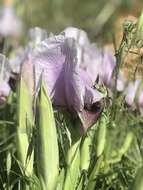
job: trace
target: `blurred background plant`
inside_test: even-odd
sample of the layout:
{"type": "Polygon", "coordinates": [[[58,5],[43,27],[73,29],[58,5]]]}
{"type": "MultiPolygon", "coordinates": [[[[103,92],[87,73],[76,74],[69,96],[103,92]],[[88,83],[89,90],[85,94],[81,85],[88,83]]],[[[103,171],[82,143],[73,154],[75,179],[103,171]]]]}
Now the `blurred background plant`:
{"type": "MultiPolygon", "coordinates": [[[[101,40],[103,35],[105,41],[111,40],[111,32],[113,33],[115,30],[114,25],[117,21],[117,18],[121,16],[131,14],[134,16],[139,16],[141,9],[143,5],[142,0],[108,0],[110,1],[103,0],[97,1],[99,0],[88,0],[90,1],[82,0],[72,0],[74,1],[66,0],[40,0],[42,1],[36,0],[35,1],[29,0],[13,0],[13,4],[15,7],[18,15],[21,16],[24,24],[25,30],[29,29],[31,27],[38,26],[44,28],[50,32],[59,32],[68,26],[73,26],[78,27],[87,31],[91,39],[95,39],[100,32],[101,40]]],[[[4,1],[1,1],[2,6],[4,1]]]]}

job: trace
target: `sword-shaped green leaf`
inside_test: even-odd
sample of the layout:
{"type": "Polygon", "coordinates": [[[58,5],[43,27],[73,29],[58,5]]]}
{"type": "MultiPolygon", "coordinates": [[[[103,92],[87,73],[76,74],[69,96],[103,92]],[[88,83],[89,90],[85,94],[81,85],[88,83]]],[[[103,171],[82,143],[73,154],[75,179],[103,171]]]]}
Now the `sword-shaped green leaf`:
{"type": "Polygon", "coordinates": [[[59,171],[59,152],[58,148],[57,135],[54,117],[52,106],[51,102],[46,92],[46,90],[43,81],[41,81],[41,84],[38,97],[37,106],[37,133],[36,140],[37,146],[36,144],[37,154],[36,156],[37,160],[37,165],[38,175],[41,181],[41,184],[44,190],[54,190],[56,186],[57,179],[59,171]]]}
{"type": "Polygon", "coordinates": [[[29,154],[30,143],[32,138],[33,114],[32,105],[32,98],[29,94],[26,86],[22,78],[21,78],[19,87],[18,106],[18,118],[17,137],[17,150],[18,156],[21,166],[23,169],[26,175],[28,176],[32,175],[33,171],[33,162],[34,152],[32,149],[29,154]]]}
{"type": "Polygon", "coordinates": [[[76,187],[78,179],[80,175],[80,150],[79,146],[80,146],[81,139],[79,139],[74,145],[73,144],[69,150],[67,157],[67,164],[65,180],[64,186],[63,190],[74,190],[76,187]]]}

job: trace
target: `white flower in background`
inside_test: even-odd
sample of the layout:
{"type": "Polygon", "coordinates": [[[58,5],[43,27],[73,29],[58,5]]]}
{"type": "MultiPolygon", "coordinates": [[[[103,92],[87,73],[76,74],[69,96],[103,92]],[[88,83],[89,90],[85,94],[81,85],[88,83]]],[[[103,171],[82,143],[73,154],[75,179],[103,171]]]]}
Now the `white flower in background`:
{"type": "Polygon", "coordinates": [[[48,37],[47,32],[43,29],[39,27],[33,27],[35,28],[30,28],[28,34],[29,40],[30,40],[29,44],[31,47],[36,45],[47,38],[48,37]]]}
{"type": "Polygon", "coordinates": [[[117,90],[118,92],[122,92],[125,88],[125,81],[126,83],[124,75],[122,71],[119,71],[119,73],[117,79],[117,90]]]}
{"type": "Polygon", "coordinates": [[[19,35],[21,32],[21,28],[22,24],[20,19],[16,16],[14,8],[10,5],[6,5],[3,7],[1,7],[0,18],[0,34],[2,37],[6,37],[10,36],[11,37],[15,37],[19,36],[19,35]]]}
{"type": "Polygon", "coordinates": [[[21,66],[27,56],[28,52],[38,44],[42,41],[46,39],[47,37],[47,32],[44,30],[38,27],[34,27],[36,28],[30,28],[28,32],[28,43],[26,47],[25,48],[21,47],[20,47],[16,49],[11,53],[9,58],[9,62],[11,69],[12,72],[16,74],[19,74],[20,72],[21,66]]]}
{"type": "Polygon", "coordinates": [[[22,64],[24,61],[26,56],[26,52],[24,48],[20,47],[19,48],[12,52],[12,53],[9,58],[9,62],[11,69],[12,72],[18,74],[20,73],[20,69],[22,64]]]}

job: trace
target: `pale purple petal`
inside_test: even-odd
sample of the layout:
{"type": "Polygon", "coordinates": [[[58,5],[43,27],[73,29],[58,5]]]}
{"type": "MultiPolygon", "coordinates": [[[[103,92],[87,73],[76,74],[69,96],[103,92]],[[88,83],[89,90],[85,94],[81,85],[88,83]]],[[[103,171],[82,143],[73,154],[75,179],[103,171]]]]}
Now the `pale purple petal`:
{"type": "Polygon", "coordinates": [[[122,92],[124,90],[125,86],[125,78],[122,72],[120,71],[117,78],[117,90],[118,92],[122,92]]]}
{"type": "Polygon", "coordinates": [[[132,106],[133,105],[137,90],[138,86],[139,86],[140,80],[135,80],[137,81],[131,82],[129,83],[125,92],[126,96],[125,94],[125,102],[130,106],[132,106]]]}
{"type": "Polygon", "coordinates": [[[88,46],[86,46],[83,56],[83,63],[82,61],[80,67],[84,69],[89,73],[90,73],[92,78],[92,82],[95,83],[95,81],[96,81],[99,74],[100,65],[101,65],[103,58],[102,53],[102,49],[97,47],[97,45],[93,43],[88,46]]]}
{"type": "Polygon", "coordinates": [[[39,43],[47,38],[47,33],[44,29],[37,27],[33,28],[31,28],[28,33],[29,37],[29,41],[31,42],[29,42],[31,46],[34,45],[38,44],[39,43]]]}
{"type": "Polygon", "coordinates": [[[6,98],[7,98],[10,92],[10,88],[8,83],[10,76],[11,69],[10,68],[8,60],[3,54],[0,54],[0,105],[4,104],[6,102],[6,98]]]}
{"type": "Polygon", "coordinates": [[[74,107],[74,109],[80,111],[84,106],[84,86],[83,82],[80,78],[79,72],[77,66],[76,51],[73,39],[66,39],[62,42],[60,37],[60,40],[56,39],[51,45],[52,38],[42,44],[41,43],[42,47],[40,51],[36,51],[35,56],[34,56],[32,61],[35,65],[35,69],[36,85],[37,86],[41,72],[44,72],[44,76],[47,86],[47,90],[53,102],[56,106],[68,106],[69,108],[70,109],[74,107]],[[45,43],[47,43],[46,45],[45,47],[45,43]],[[49,47],[48,45],[49,42],[49,47]]]}
{"type": "Polygon", "coordinates": [[[66,57],[64,65],[64,73],[65,79],[64,77],[65,86],[65,90],[67,101],[67,105],[68,103],[69,108],[73,108],[77,111],[82,111],[84,107],[84,101],[85,87],[84,83],[81,79],[79,72],[79,68],[77,64],[76,50],[75,47],[74,42],[72,38],[70,39],[71,38],[67,39],[66,40],[66,41],[63,52],[66,57]],[[74,98],[71,98],[72,97],[74,98]]]}
{"type": "Polygon", "coordinates": [[[99,72],[99,77],[102,83],[106,85],[106,86],[110,86],[111,85],[112,75],[114,69],[116,65],[116,61],[115,58],[111,52],[107,49],[103,49],[102,56],[103,57],[102,61],[100,65],[99,72]]]}
{"type": "Polygon", "coordinates": [[[80,68],[79,69],[80,76],[84,83],[85,84],[88,86],[93,86],[92,78],[91,74],[87,71],[84,70],[80,68]]]}
{"type": "Polygon", "coordinates": [[[76,43],[77,52],[78,64],[81,68],[85,70],[89,73],[91,74],[93,84],[96,80],[99,75],[100,83],[102,83],[108,87],[110,86],[112,81],[111,81],[114,68],[115,68],[116,63],[115,56],[108,50],[110,49],[103,48],[99,48],[95,43],[91,44],[86,33],[82,30],[76,28],[70,27],[69,27],[64,30],[66,37],[72,37],[75,39],[76,43]]]}
{"type": "Polygon", "coordinates": [[[77,43],[82,47],[87,46],[89,44],[89,40],[86,32],[80,29],[73,27],[68,27],[64,30],[65,36],[65,37],[70,38],[74,38],[77,43]]]}
{"type": "MultiPolygon", "coordinates": [[[[62,43],[60,36],[58,41],[55,36],[55,40],[51,39],[51,38],[41,43],[35,48],[33,53],[32,56],[33,57],[31,61],[34,65],[35,75],[35,85],[36,91],[38,91],[39,85],[39,80],[42,72],[44,72],[45,80],[46,81],[48,94],[49,94],[51,98],[52,100],[54,95],[56,90],[55,85],[60,89],[61,84],[63,87],[62,80],[63,82],[63,77],[64,76],[60,75],[63,69],[63,65],[65,61],[65,57],[62,52],[61,45],[63,42],[62,43]],[[57,83],[57,81],[60,85],[59,87],[57,83]]],[[[61,93],[63,93],[62,91],[61,89],[61,93]]]]}
{"type": "Polygon", "coordinates": [[[140,108],[143,108],[143,91],[141,91],[141,92],[138,99],[138,103],[140,108]]]}
{"type": "Polygon", "coordinates": [[[9,78],[10,78],[10,74],[11,70],[8,59],[4,56],[6,55],[0,54],[0,80],[3,81],[3,80],[7,82],[8,82],[9,78]]]}
{"type": "Polygon", "coordinates": [[[1,106],[4,102],[5,104],[6,99],[8,96],[10,92],[10,88],[7,82],[3,81],[0,81],[0,104],[1,106]]]}
{"type": "Polygon", "coordinates": [[[116,61],[115,56],[111,53],[109,49],[105,49],[97,47],[98,46],[94,43],[92,44],[90,44],[84,48],[83,59],[80,65],[80,67],[87,71],[91,74],[93,83],[97,80],[98,76],[99,77],[99,81],[102,85],[102,83],[108,87],[110,86],[112,81],[112,77],[113,71],[116,65],[116,61]]]}
{"type": "Polygon", "coordinates": [[[20,72],[21,67],[23,62],[24,62],[26,56],[26,52],[22,47],[17,49],[16,49],[11,55],[9,59],[9,62],[12,72],[15,73],[19,74],[20,72]]]}
{"type": "Polygon", "coordinates": [[[21,76],[25,83],[25,85],[26,85],[30,96],[34,96],[35,92],[35,84],[34,84],[35,82],[34,71],[32,59],[31,51],[29,49],[29,52],[27,52],[26,56],[21,68],[21,76]]]}
{"type": "Polygon", "coordinates": [[[84,63],[84,57],[85,49],[88,45],[89,47],[90,42],[89,40],[86,32],[80,29],[73,27],[67,27],[64,31],[66,37],[69,38],[74,38],[76,43],[77,53],[77,59],[78,59],[77,61],[78,65],[82,65],[83,67],[84,63]]]}

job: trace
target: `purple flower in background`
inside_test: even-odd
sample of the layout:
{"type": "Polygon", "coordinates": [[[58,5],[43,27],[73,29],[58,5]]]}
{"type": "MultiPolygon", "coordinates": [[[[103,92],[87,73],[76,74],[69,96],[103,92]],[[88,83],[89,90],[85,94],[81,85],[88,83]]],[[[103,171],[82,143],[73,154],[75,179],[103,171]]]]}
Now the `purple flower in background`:
{"type": "Polygon", "coordinates": [[[10,36],[15,37],[19,36],[19,35],[21,31],[21,27],[22,25],[21,21],[15,14],[14,8],[10,5],[4,5],[6,6],[2,8],[0,16],[0,35],[4,37],[6,37],[10,36]]]}
{"type": "Polygon", "coordinates": [[[139,109],[143,114],[143,80],[140,80],[140,82],[137,89],[136,96],[136,102],[139,109]]]}
{"type": "Polygon", "coordinates": [[[102,57],[102,62],[100,63],[99,70],[99,78],[104,85],[108,87],[110,86],[112,78],[112,74],[114,69],[116,65],[116,61],[114,56],[113,55],[109,50],[105,49],[103,49],[103,51],[101,55],[102,57]]]}
{"type": "Polygon", "coordinates": [[[24,48],[20,47],[18,49],[14,50],[11,54],[9,58],[9,64],[11,68],[11,71],[14,73],[19,74],[20,72],[21,66],[25,59],[26,55],[26,50],[24,48]]]}
{"type": "MultiPolygon", "coordinates": [[[[91,74],[92,78],[92,81],[95,82],[98,78],[99,84],[103,84],[108,88],[112,89],[113,85],[113,81],[115,81],[115,78],[111,75],[113,75],[113,72],[116,66],[116,61],[115,57],[110,50],[105,48],[101,48],[97,47],[97,45],[93,43],[86,47],[86,51],[85,51],[83,56],[84,58],[84,68],[81,63],[81,65],[87,72],[91,74]]],[[[124,85],[124,79],[123,75],[119,74],[119,75],[117,78],[117,90],[121,91],[124,85]]]]}
{"type": "Polygon", "coordinates": [[[0,79],[6,81],[7,83],[10,77],[10,74],[11,70],[8,59],[4,56],[6,55],[0,54],[0,79]]]}
{"type": "Polygon", "coordinates": [[[143,108],[143,88],[138,98],[138,104],[141,109],[143,108]]]}
{"type": "Polygon", "coordinates": [[[87,72],[91,74],[92,79],[93,83],[96,81],[99,75],[99,69],[102,62],[102,49],[97,47],[98,46],[94,43],[93,43],[86,46],[85,46],[86,48],[85,49],[82,58],[83,56],[83,61],[80,66],[82,68],[87,71],[87,72]]]}
{"type": "Polygon", "coordinates": [[[6,98],[9,96],[10,90],[9,84],[5,81],[0,81],[0,105],[4,104],[6,102],[6,98]]]}
{"type": "MultiPolygon", "coordinates": [[[[33,70],[31,68],[31,74],[34,70],[35,80],[35,90],[37,93],[39,86],[39,80],[42,72],[46,83],[48,93],[51,99],[54,106],[56,107],[65,108],[69,110],[74,113],[76,112],[79,115],[83,122],[83,127],[87,128],[93,124],[97,118],[97,114],[93,108],[97,102],[99,102],[102,98],[102,94],[95,89],[92,88],[93,84],[89,74],[85,71],[79,67],[78,63],[77,52],[75,41],[73,38],[66,38],[63,34],[56,36],[47,39],[47,40],[43,41],[30,53],[28,58],[24,65],[25,68],[29,68],[33,65],[33,70]],[[87,113],[91,113],[89,114],[94,116],[91,117],[91,121],[87,121],[87,113]]],[[[26,80],[26,69],[22,69],[24,80],[26,80]]]]}
{"type": "Polygon", "coordinates": [[[125,101],[129,106],[133,106],[139,108],[139,109],[142,113],[143,105],[143,81],[139,79],[134,80],[136,81],[130,82],[129,83],[125,91],[125,101]]]}
{"type": "Polygon", "coordinates": [[[6,98],[7,98],[10,92],[10,88],[8,83],[10,76],[10,67],[7,59],[4,55],[0,54],[0,105],[4,104],[6,102],[6,98]]]}
{"type": "Polygon", "coordinates": [[[123,74],[123,72],[119,71],[119,73],[117,77],[117,90],[118,92],[122,92],[124,90],[125,86],[125,78],[123,74]]]}
{"type": "Polygon", "coordinates": [[[137,90],[140,83],[140,80],[139,79],[134,81],[129,83],[125,91],[125,102],[130,106],[131,106],[135,103],[134,102],[136,95],[137,90]]]}
{"type": "Polygon", "coordinates": [[[16,74],[20,74],[20,72],[22,64],[26,58],[26,57],[29,53],[29,50],[30,52],[32,48],[42,41],[47,38],[47,32],[44,30],[38,27],[34,27],[36,28],[31,28],[28,33],[29,37],[28,43],[26,47],[25,48],[21,47],[18,48],[13,51],[12,52],[9,57],[9,64],[11,68],[11,72],[16,74]]]}

